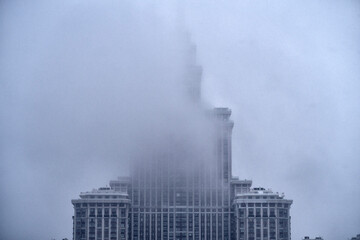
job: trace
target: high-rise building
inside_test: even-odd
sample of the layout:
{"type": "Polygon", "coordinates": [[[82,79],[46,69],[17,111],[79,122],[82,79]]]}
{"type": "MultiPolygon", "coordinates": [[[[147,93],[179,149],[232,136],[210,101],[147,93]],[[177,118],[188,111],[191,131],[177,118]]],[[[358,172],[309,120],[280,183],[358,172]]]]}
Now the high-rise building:
{"type": "MultiPolygon", "coordinates": [[[[140,160],[134,158],[129,177],[119,178],[110,182],[112,194],[121,193],[123,203],[111,200],[105,208],[104,198],[94,198],[92,207],[81,200],[72,200],[75,208],[74,225],[74,240],[110,240],[126,239],[141,240],[145,239],[174,240],[216,239],[223,240],[237,239],[244,240],[290,240],[290,222],[289,209],[292,202],[277,194],[260,189],[251,189],[252,181],[239,179],[232,176],[232,131],[234,124],[230,118],[231,110],[227,108],[216,108],[208,114],[212,134],[206,154],[200,155],[194,154],[188,145],[170,138],[161,146],[140,160]],[[103,214],[106,208],[112,211],[111,205],[124,207],[127,211],[125,237],[122,228],[117,228],[117,232],[110,230],[103,225],[97,229],[92,226],[99,221],[103,224],[112,220],[111,216],[93,215],[99,211],[103,214]],[[79,228],[78,221],[84,226],[79,228]],[[261,214],[257,215],[259,209],[261,214]]],[[[195,62],[195,47],[190,47],[187,68],[185,76],[185,85],[191,99],[197,102],[200,98],[201,68],[195,62]]],[[[117,225],[124,219],[117,219],[117,225]]],[[[115,207],[118,215],[119,209],[115,207]]]]}
{"type": "MultiPolygon", "coordinates": [[[[186,150],[175,144],[171,144],[158,155],[147,161],[142,161],[132,169],[129,186],[129,197],[131,201],[131,209],[129,217],[131,239],[231,239],[232,214],[231,183],[231,132],[233,124],[229,118],[231,111],[226,108],[219,108],[214,110],[218,128],[217,137],[216,162],[212,163],[208,159],[205,165],[200,165],[201,161],[192,162],[192,167],[181,165],[181,158],[186,156],[186,150]]],[[[117,181],[111,181],[110,186],[115,190],[122,180],[117,181]]]]}

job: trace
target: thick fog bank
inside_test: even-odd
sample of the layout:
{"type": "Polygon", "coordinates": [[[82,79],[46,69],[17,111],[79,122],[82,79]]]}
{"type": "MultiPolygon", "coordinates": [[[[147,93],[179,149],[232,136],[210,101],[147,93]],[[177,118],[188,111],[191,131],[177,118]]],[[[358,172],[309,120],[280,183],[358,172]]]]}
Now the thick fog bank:
{"type": "Polygon", "coordinates": [[[291,210],[292,222],[292,239],[299,239],[305,235],[322,236],[327,240],[346,239],[359,233],[360,219],[359,157],[360,153],[360,87],[359,83],[360,47],[360,6],[357,0],[334,1],[312,0],[293,1],[273,0],[185,1],[143,1],[139,0],[111,1],[6,1],[0,1],[0,184],[0,239],[43,239],[71,237],[73,209],[70,202],[79,192],[106,185],[108,180],[128,173],[128,166],[134,156],[144,161],[151,159],[141,157],[169,144],[169,139],[177,143],[182,141],[184,149],[193,149],[192,156],[206,151],[211,143],[206,140],[212,138],[208,123],[199,112],[199,107],[187,99],[183,81],[187,55],[187,41],[179,29],[184,22],[198,48],[198,57],[204,69],[203,88],[206,99],[216,106],[231,107],[235,124],[233,135],[233,172],[241,178],[253,179],[254,184],[272,188],[276,191],[285,192],[287,198],[295,200],[291,210]]]}
{"type": "Polygon", "coordinates": [[[171,15],[161,7],[139,1],[63,1],[52,3],[45,1],[31,2],[16,1],[1,3],[0,53],[1,105],[1,193],[1,239],[43,239],[71,237],[73,212],[70,200],[77,197],[79,192],[103,186],[111,179],[128,173],[128,166],[134,154],[144,156],[149,152],[164,147],[168,137],[183,142],[197,151],[206,147],[204,121],[205,117],[199,111],[199,106],[187,98],[187,93],[183,83],[189,50],[189,39],[171,15]]]}

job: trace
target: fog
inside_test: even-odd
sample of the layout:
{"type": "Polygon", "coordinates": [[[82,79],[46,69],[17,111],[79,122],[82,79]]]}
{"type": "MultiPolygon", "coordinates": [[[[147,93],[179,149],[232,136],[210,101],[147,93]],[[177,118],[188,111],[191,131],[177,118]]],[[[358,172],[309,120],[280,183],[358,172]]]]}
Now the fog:
{"type": "Polygon", "coordinates": [[[291,211],[292,221],[292,239],[300,239],[304,236],[321,236],[325,239],[347,239],[359,233],[360,219],[360,174],[360,92],[359,71],[360,57],[360,1],[306,1],[228,1],[224,2],[200,1],[188,5],[189,15],[188,19],[195,41],[198,45],[198,55],[204,68],[204,96],[213,103],[228,106],[233,110],[233,117],[235,124],[233,138],[233,174],[252,179],[255,186],[261,186],[285,193],[286,197],[294,200],[291,211]]]}
{"type": "Polygon", "coordinates": [[[285,193],[287,198],[294,200],[291,211],[292,221],[292,239],[301,239],[304,235],[321,236],[328,240],[346,239],[360,232],[360,174],[360,105],[360,64],[360,5],[358,1],[234,1],[195,1],[191,2],[155,1],[3,1],[0,5],[0,118],[1,198],[0,239],[30,239],[71,238],[73,209],[70,200],[78,197],[79,192],[106,185],[109,180],[128,173],[128,166],[135,154],[147,152],[164,145],[169,137],[200,152],[207,147],[208,128],[200,109],[223,105],[232,109],[235,125],[233,137],[233,174],[253,181],[255,186],[261,186],[285,193]],[[189,41],[197,44],[197,57],[204,70],[202,83],[203,103],[196,104],[187,98],[183,81],[189,41]]]}

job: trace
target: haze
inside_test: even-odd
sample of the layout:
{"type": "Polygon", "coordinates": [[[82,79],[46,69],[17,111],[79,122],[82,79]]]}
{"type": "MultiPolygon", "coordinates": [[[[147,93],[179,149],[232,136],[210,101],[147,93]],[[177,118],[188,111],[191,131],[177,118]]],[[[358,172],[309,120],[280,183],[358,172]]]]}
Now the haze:
{"type": "Polygon", "coordinates": [[[30,239],[71,238],[73,209],[70,200],[77,197],[80,192],[103,186],[119,175],[126,175],[133,155],[163,143],[169,135],[180,141],[196,134],[188,144],[199,152],[206,147],[207,127],[199,107],[224,106],[232,109],[235,124],[233,139],[233,174],[253,181],[253,186],[261,186],[285,193],[287,198],[294,200],[291,211],[292,221],[292,239],[300,239],[304,236],[322,236],[327,240],[347,239],[360,233],[360,105],[360,2],[355,0],[335,1],[308,0],[298,1],[239,1],[101,1],[1,1],[0,6],[0,164],[1,178],[0,239],[30,239]],[[182,80],[187,46],[190,40],[197,45],[197,61],[203,68],[202,88],[204,104],[197,106],[187,99],[182,80]]]}

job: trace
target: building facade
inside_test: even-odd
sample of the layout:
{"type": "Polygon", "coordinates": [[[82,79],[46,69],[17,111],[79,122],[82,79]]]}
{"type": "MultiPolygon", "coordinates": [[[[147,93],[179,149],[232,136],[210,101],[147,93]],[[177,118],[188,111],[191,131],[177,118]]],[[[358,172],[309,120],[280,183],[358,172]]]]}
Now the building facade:
{"type": "Polygon", "coordinates": [[[290,217],[289,212],[292,201],[284,199],[284,195],[274,193],[270,190],[266,190],[263,188],[254,188],[247,192],[236,193],[234,201],[234,216],[236,224],[236,239],[243,240],[260,240],[264,239],[285,240],[291,239],[290,217]]]}
{"type": "MultiPolygon", "coordinates": [[[[183,155],[186,149],[174,155],[175,150],[170,146],[148,164],[143,162],[133,168],[129,184],[129,197],[131,201],[131,208],[129,218],[131,239],[213,239],[231,239],[232,213],[231,184],[231,133],[233,124],[229,118],[231,111],[225,108],[214,109],[214,115],[217,120],[218,131],[216,135],[220,136],[217,140],[216,157],[213,163],[200,166],[187,167],[179,166],[180,159],[178,155],[183,155]]],[[[111,181],[110,186],[115,189],[121,181],[111,181]]]]}
{"type": "Polygon", "coordinates": [[[101,239],[106,240],[125,240],[129,239],[129,228],[128,219],[130,208],[130,201],[128,197],[127,190],[121,191],[116,191],[110,188],[107,187],[101,188],[80,194],[80,199],[71,200],[74,207],[73,226],[73,239],[80,240],[97,240],[101,239]]]}

